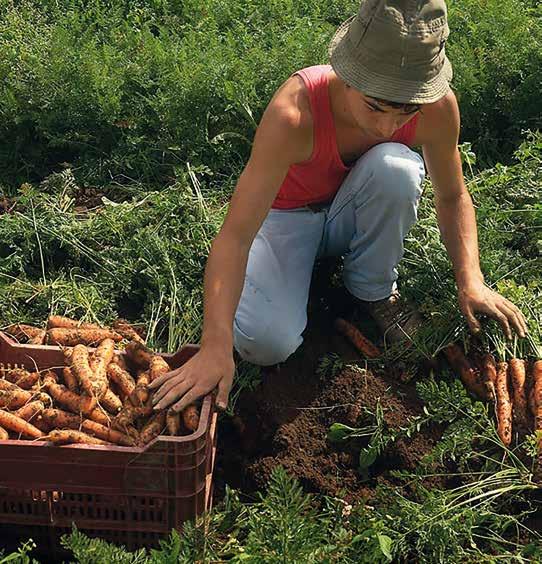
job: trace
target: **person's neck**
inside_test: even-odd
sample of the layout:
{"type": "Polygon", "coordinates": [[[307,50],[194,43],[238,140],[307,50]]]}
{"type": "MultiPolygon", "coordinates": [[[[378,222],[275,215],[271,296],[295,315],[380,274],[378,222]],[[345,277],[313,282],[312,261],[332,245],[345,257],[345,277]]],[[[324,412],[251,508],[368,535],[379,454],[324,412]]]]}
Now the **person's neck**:
{"type": "Polygon", "coordinates": [[[337,126],[348,127],[356,127],[357,124],[353,120],[348,108],[345,94],[346,86],[344,82],[338,78],[334,71],[332,70],[329,75],[329,90],[330,104],[333,117],[337,126]]]}
{"type": "Polygon", "coordinates": [[[330,104],[333,117],[336,127],[355,130],[362,134],[368,135],[367,131],[357,123],[349,109],[346,96],[346,84],[336,75],[334,71],[330,71],[329,80],[329,88],[330,104]]]}

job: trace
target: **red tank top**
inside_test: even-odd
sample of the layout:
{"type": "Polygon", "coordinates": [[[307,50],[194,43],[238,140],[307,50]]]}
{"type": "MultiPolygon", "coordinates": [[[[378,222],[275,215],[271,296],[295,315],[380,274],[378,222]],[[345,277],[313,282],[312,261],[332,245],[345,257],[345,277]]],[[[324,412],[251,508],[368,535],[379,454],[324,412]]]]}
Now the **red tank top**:
{"type": "MultiPolygon", "coordinates": [[[[312,203],[320,203],[330,201],[334,196],[351,168],[343,163],[338,151],[335,128],[330,103],[328,85],[328,74],[332,67],[327,64],[305,68],[293,74],[302,78],[308,91],[313,121],[313,151],[309,160],[302,163],[291,165],[272,206],[276,209],[291,209],[305,206],[312,203]]],[[[413,140],[418,118],[418,113],[395,133],[390,140],[410,146],[413,140]]]]}

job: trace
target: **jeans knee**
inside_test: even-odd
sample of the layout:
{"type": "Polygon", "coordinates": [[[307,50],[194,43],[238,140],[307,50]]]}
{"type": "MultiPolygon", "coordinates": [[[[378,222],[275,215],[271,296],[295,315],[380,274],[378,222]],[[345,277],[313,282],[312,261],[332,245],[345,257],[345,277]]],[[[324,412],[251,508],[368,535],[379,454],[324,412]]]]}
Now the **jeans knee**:
{"type": "Polygon", "coordinates": [[[242,330],[237,321],[234,321],[234,345],[236,350],[243,359],[254,364],[262,366],[270,366],[284,362],[298,348],[302,341],[301,335],[290,332],[286,332],[283,328],[265,327],[260,318],[255,320],[255,327],[242,330]]]}
{"type": "Polygon", "coordinates": [[[423,160],[420,156],[405,145],[398,143],[389,142],[377,145],[371,148],[357,163],[367,171],[368,166],[376,181],[374,184],[380,198],[384,198],[397,203],[416,203],[421,195],[422,191],[422,185],[425,175],[425,170],[423,160]]]}

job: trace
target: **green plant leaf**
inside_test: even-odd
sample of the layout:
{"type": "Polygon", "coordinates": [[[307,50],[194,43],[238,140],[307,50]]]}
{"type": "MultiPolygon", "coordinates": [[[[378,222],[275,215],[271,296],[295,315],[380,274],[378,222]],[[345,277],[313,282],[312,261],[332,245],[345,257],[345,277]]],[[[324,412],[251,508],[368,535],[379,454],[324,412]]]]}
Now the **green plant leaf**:
{"type": "Polygon", "coordinates": [[[378,533],[377,536],[379,543],[379,545],[383,555],[391,562],[392,558],[391,550],[393,545],[393,541],[389,536],[378,533]]]}
{"type": "Polygon", "coordinates": [[[339,423],[333,423],[330,427],[328,434],[328,440],[335,442],[341,441],[347,439],[351,434],[355,430],[346,425],[339,423]]]}
{"type": "Polygon", "coordinates": [[[373,446],[361,449],[359,457],[359,465],[360,469],[366,469],[370,467],[375,461],[379,453],[377,448],[373,446]]]}

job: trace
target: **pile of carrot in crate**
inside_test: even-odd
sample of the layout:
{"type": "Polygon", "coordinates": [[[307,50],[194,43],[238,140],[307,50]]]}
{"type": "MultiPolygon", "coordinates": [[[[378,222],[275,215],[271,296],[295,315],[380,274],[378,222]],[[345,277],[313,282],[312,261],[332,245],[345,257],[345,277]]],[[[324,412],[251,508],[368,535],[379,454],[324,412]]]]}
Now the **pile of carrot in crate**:
{"type": "Polygon", "coordinates": [[[58,445],[79,443],[100,445],[143,446],[162,434],[174,436],[189,434],[198,429],[199,413],[196,405],[189,406],[181,413],[170,411],[153,411],[148,384],[171,370],[164,358],[148,349],[138,331],[126,321],[118,320],[111,328],[77,321],[61,316],[50,316],[45,329],[21,324],[9,327],[4,331],[22,343],[57,345],[63,348],[65,363],[56,370],[33,371],[10,365],[0,365],[0,440],[17,439],[45,441],[58,445]],[[127,342],[123,356],[114,347],[120,342],[127,342]]]}
{"type": "MultiPolygon", "coordinates": [[[[450,344],[444,350],[445,355],[452,368],[460,377],[466,389],[480,399],[493,402],[495,406],[498,434],[504,445],[511,445],[513,430],[522,433],[533,431],[542,433],[542,360],[531,361],[521,358],[512,358],[496,361],[494,356],[490,353],[479,354],[474,352],[467,357],[458,344],[450,344]]],[[[540,441],[542,447],[542,434],[540,441]]]]}

